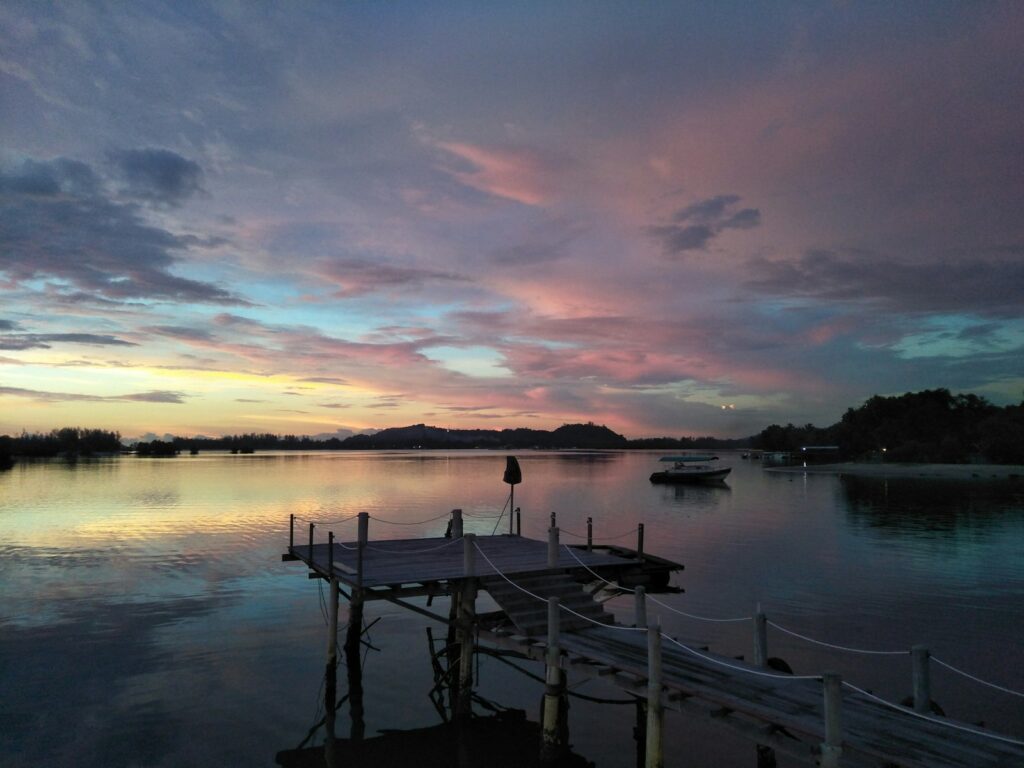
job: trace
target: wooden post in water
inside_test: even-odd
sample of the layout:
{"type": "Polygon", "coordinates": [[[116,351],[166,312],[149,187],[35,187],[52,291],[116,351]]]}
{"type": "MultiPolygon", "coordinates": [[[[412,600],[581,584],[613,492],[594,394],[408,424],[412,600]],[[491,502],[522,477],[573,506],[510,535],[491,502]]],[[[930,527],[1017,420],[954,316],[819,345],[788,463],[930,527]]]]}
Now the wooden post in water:
{"type": "Polygon", "coordinates": [[[290,513],[289,545],[289,554],[294,546],[294,531],[295,515],[290,513]]]}
{"type": "Polygon", "coordinates": [[[458,676],[459,683],[457,701],[457,717],[468,718],[471,714],[473,677],[472,672],[476,590],[475,567],[475,552],[476,538],[475,534],[470,533],[463,536],[464,546],[463,555],[464,577],[461,587],[460,611],[458,633],[460,649],[458,676]]]}
{"type": "Polygon", "coordinates": [[[521,537],[521,511],[518,506],[515,511],[516,521],[516,535],[521,537]]]}
{"type": "Polygon", "coordinates": [[[309,559],[309,564],[312,568],[313,564],[313,549],[314,535],[315,523],[309,523],[308,535],[309,549],[308,553],[309,559]]]}
{"type": "Polygon", "coordinates": [[[767,625],[766,616],[758,603],[754,619],[754,664],[760,667],[768,667],[767,637],[767,625]]]}
{"type": "Polygon", "coordinates": [[[587,517],[587,551],[592,551],[593,543],[593,522],[592,517],[587,517]]]}
{"type": "Polygon", "coordinates": [[[547,562],[548,568],[557,568],[559,560],[559,529],[553,525],[549,530],[548,545],[547,562]]]}
{"type": "Polygon", "coordinates": [[[368,524],[369,514],[361,511],[358,515],[357,564],[357,588],[361,590],[363,584],[364,566],[364,551],[368,541],[368,524]]]}
{"type": "Polygon", "coordinates": [[[329,531],[328,538],[328,574],[329,578],[333,579],[334,567],[334,535],[333,531],[329,531]]]}
{"type": "Polygon", "coordinates": [[[825,672],[823,676],[825,728],[825,739],[821,747],[821,768],[839,768],[842,750],[841,703],[842,691],[842,680],[840,674],[835,672],[825,672]]]}
{"type": "Polygon", "coordinates": [[[555,595],[547,600],[548,617],[546,663],[546,684],[542,704],[542,739],[540,761],[543,766],[557,764],[564,756],[567,745],[565,675],[560,666],[560,650],[559,646],[560,626],[560,616],[559,601],[555,595]]]}
{"type": "Polygon", "coordinates": [[[663,768],[664,762],[662,729],[664,716],[662,702],[662,670],[660,618],[656,617],[648,628],[648,681],[645,768],[663,768]]]}
{"type": "Polygon", "coordinates": [[[647,628],[648,625],[646,607],[646,589],[642,586],[637,586],[634,593],[635,599],[635,626],[639,628],[647,628]]]}
{"type": "MultiPolygon", "coordinates": [[[[767,632],[767,622],[766,617],[759,602],[754,617],[754,664],[765,669],[768,665],[767,632]]],[[[757,768],[776,768],[777,764],[775,752],[771,747],[763,744],[756,744],[757,768]]]]}
{"type": "Polygon", "coordinates": [[[637,530],[638,532],[637,548],[638,558],[643,561],[644,545],[644,524],[640,523],[637,530]]]}
{"type": "Polygon", "coordinates": [[[451,513],[452,517],[452,538],[463,538],[463,515],[461,509],[453,509],[451,513]]]}
{"type": "Polygon", "coordinates": [[[337,663],[338,619],[339,595],[340,590],[338,579],[332,575],[330,579],[330,593],[328,605],[327,671],[326,676],[328,683],[335,678],[337,663]]]}
{"type": "Polygon", "coordinates": [[[912,649],[913,697],[914,710],[919,713],[929,713],[931,709],[930,678],[929,662],[930,654],[928,648],[923,645],[915,645],[912,649]]]}

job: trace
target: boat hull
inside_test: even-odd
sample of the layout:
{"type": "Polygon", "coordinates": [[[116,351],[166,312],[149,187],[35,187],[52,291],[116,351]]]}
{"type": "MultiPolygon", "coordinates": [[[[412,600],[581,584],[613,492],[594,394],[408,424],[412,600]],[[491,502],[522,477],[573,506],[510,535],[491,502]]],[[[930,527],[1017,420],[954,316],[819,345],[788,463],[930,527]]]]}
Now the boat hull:
{"type": "Polygon", "coordinates": [[[731,467],[706,470],[678,471],[672,470],[654,472],[650,477],[650,482],[654,483],[675,484],[710,484],[723,483],[726,476],[731,472],[731,467]]]}

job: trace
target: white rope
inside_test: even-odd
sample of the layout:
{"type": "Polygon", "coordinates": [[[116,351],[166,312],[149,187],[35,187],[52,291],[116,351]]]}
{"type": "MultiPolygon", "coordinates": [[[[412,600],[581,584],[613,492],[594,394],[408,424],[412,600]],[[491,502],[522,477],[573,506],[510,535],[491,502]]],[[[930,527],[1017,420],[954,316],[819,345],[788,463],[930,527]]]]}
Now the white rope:
{"type": "Polygon", "coordinates": [[[910,651],[886,651],[862,649],[844,646],[825,642],[792,631],[770,620],[765,623],[785,633],[803,640],[822,646],[849,652],[870,655],[908,655],[910,651]]]}
{"type": "MultiPolygon", "coordinates": [[[[547,605],[548,599],[530,591],[513,581],[500,570],[487,556],[480,547],[479,544],[474,543],[475,548],[495,572],[499,576],[511,585],[525,594],[547,605]]],[[[646,631],[646,628],[628,627],[604,623],[591,618],[577,612],[559,603],[559,608],[573,615],[585,620],[598,626],[625,631],[646,631]]]]}
{"type": "MultiPolygon", "coordinates": [[[[694,614],[686,613],[648,595],[648,599],[669,611],[689,618],[703,621],[720,623],[750,621],[752,617],[747,617],[720,619],[699,616],[694,614]]],[[[635,594],[636,590],[625,587],[603,578],[583,562],[575,553],[572,547],[568,545],[563,545],[572,557],[588,572],[598,580],[608,585],[613,586],[625,592],[635,594]]]]}
{"type": "MultiPolygon", "coordinates": [[[[608,536],[595,537],[594,541],[602,541],[623,538],[634,534],[639,530],[637,527],[626,532],[614,535],[608,536]]],[[[563,529],[560,529],[560,532],[564,532],[574,537],[582,539],[587,537],[586,536],[563,529]]]]}
{"type": "Polygon", "coordinates": [[[315,525],[322,525],[339,524],[347,522],[358,517],[358,512],[356,514],[343,518],[332,520],[319,520],[306,518],[296,515],[295,520],[314,524],[315,525]]]}
{"type": "Polygon", "coordinates": [[[384,519],[371,515],[370,518],[379,522],[387,524],[396,525],[408,526],[424,524],[445,518],[450,516],[450,513],[446,513],[424,520],[410,522],[400,521],[395,521],[384,519]]]}
{"type": "Polygon", "coordinates": [[[392,555],[401,555],[427,553],[443,549],[463,540],[454,538],[438,546],[428,548],[412,550],[402,549],[392,549],[376,547],[369,544],[365,545],[365,549],[392,555]]]}
{"type": "Polygon", "coordinates": [[[995,740],[1020,746],[1024,746],[1024,741],[1002,736],[957,724],[943,719],[916,712],[911,709],[889,702],[843,680],[843,685],[883,705],[901,712],[939,725],[995,740]]]}
{"type": "Polygon", "coordinates": [[[1024,693],[1014,690],[986,681],[955,667],[945,662],[934,656],[930,656],[931,660],[944,667],[973,681],[992,688],[1015,696],[1024,697],[1024,693]]]}
{"type": "Polygon", "coordinates": [[[711,657],[696,650],[676,640],[670,636],[664,633],[660,633],[662,637],[677,646],[690,653],[711,663],[734,670],[758,676],[785,680],[789,681],[794,680],[822,680],[822,676],[818,675],[808,675],[804,676],[798,675],[775,674],[761,671],[743,666],[736,665],[711,657]]]}

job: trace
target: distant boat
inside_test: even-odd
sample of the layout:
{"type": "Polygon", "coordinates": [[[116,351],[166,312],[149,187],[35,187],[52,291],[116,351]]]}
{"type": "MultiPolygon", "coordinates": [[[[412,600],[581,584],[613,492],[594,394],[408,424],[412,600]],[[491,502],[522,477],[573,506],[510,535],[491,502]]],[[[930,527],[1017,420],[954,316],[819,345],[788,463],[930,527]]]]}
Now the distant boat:
{"type": "Polygon", "coordinates": [[[660,462],[673,462],[671,468],[653,473],[650,477],[651,483],[722,483],[724,479],[731,471],[731,467],[719,467],[712,464],[719,457],[711,455],[680,455],[661,457],[660,462]]]}

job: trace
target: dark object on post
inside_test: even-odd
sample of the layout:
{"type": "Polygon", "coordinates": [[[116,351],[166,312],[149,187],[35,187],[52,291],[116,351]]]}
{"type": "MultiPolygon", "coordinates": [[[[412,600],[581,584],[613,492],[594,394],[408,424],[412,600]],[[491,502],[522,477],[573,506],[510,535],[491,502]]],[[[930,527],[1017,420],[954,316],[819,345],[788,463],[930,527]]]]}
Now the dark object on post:
{"type": "Polygon", "coordinates": [[[522,473],[517,459],[513,456],[506,456],[506,467],[503,478],[503,482],[513,486],[522,482],[522,473]]]}

